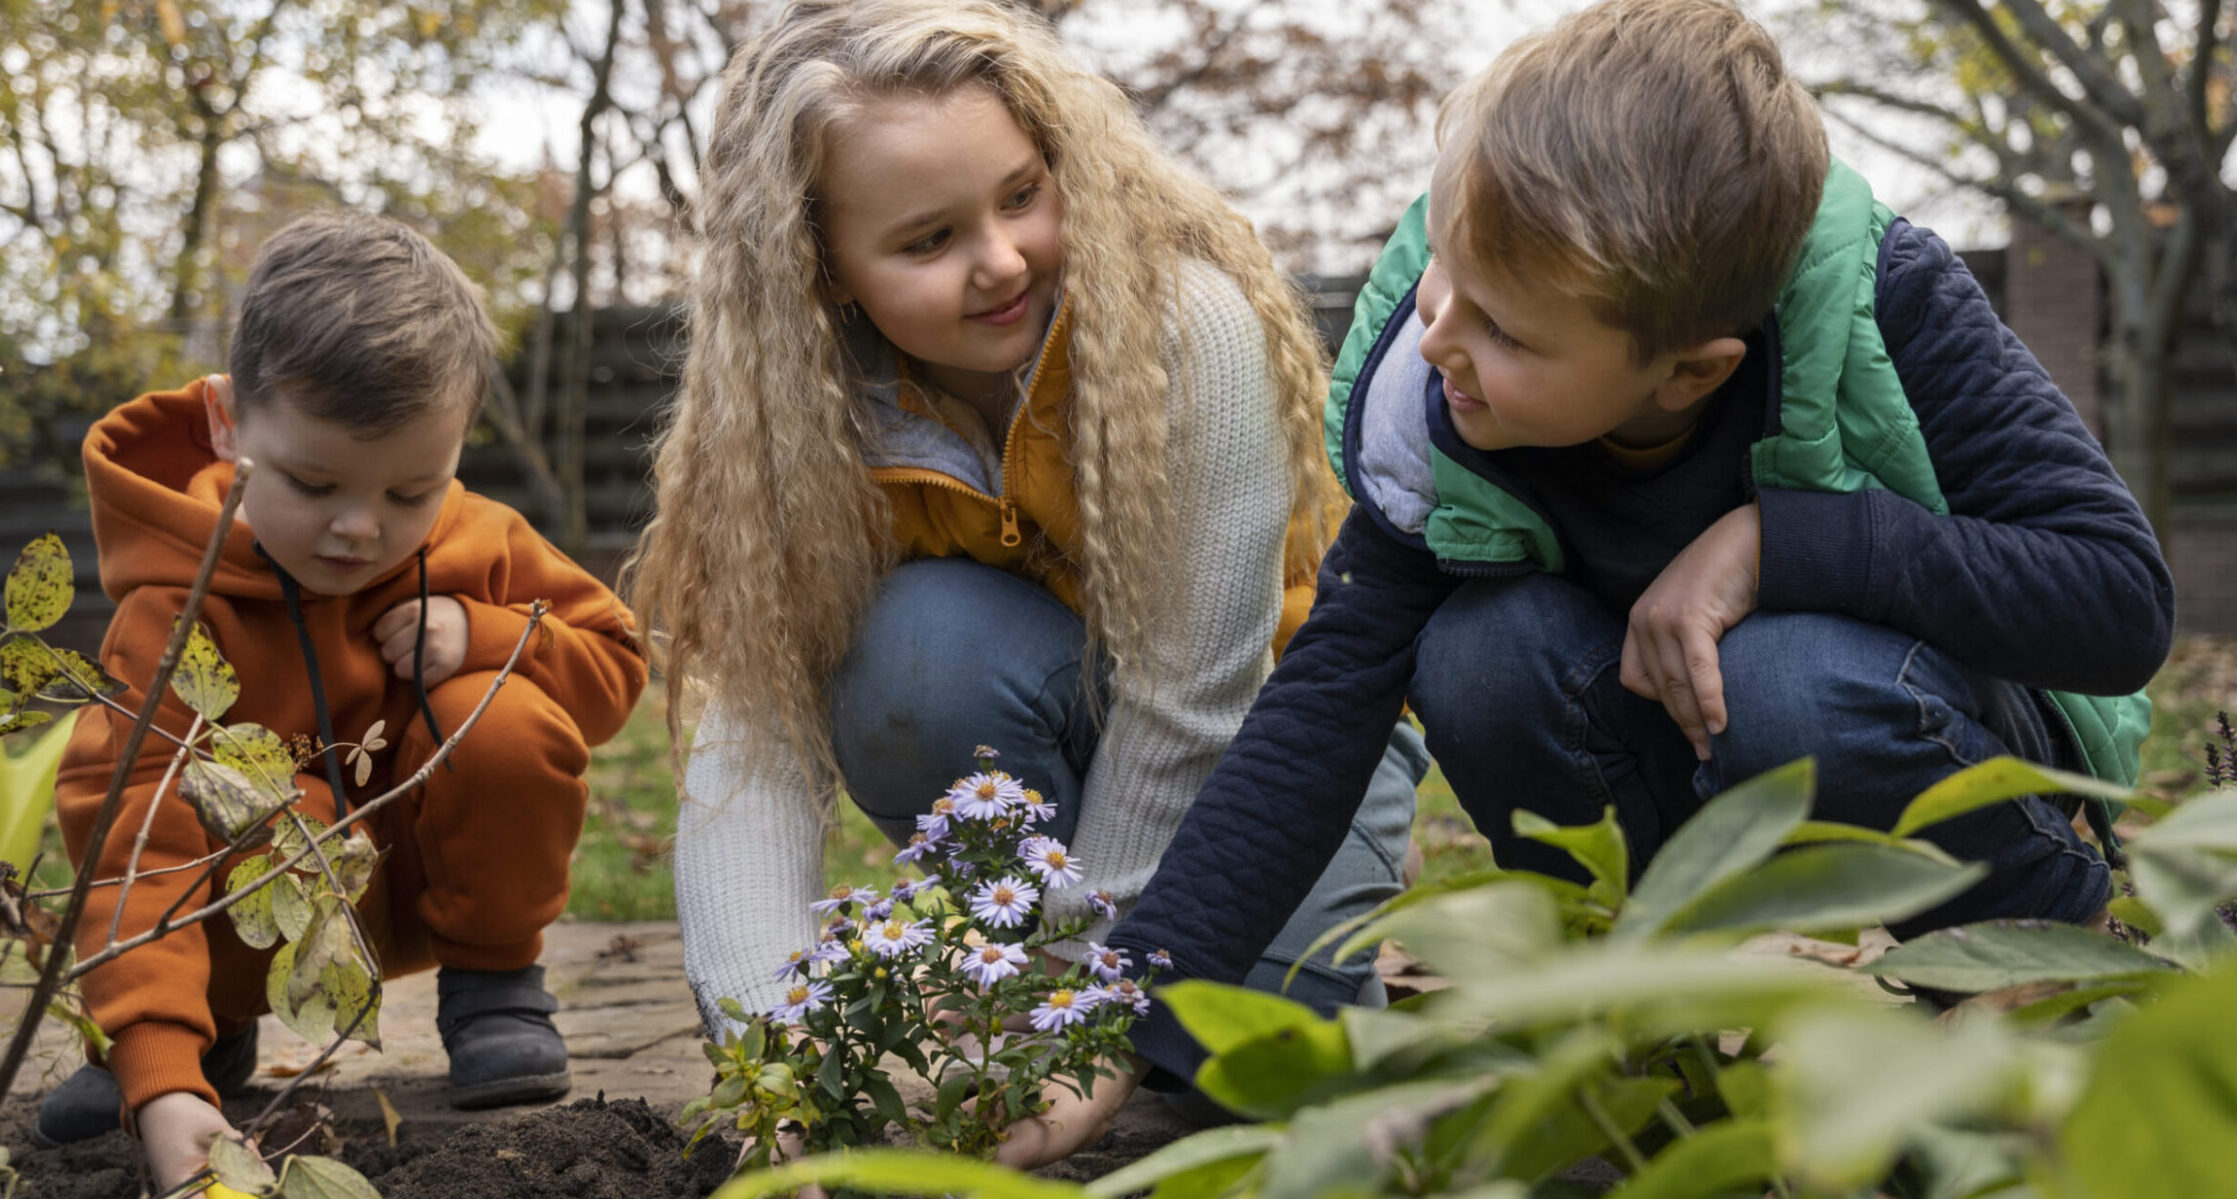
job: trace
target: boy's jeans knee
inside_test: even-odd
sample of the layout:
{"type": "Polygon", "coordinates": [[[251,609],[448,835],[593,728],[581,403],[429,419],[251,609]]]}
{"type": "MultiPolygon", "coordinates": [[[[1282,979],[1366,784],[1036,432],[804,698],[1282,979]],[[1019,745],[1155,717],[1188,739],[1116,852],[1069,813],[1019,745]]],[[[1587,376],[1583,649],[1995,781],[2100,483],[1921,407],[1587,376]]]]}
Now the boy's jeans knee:
{"type": "MultiPolygon", "coordinates": [[[[1079,617],[1043,588],[1003,571],[963,559],[924,559],[901,564],[881,588],[831,686],[832,745],[849,796],[891,840],[905,843],[918,816],[971,766],[971,749],[983,743],[1002,751],[999,767],[1041,791],[1058,809],[1044,831],[1068,842],[1077,824],[1082,787],[1101,735],[1092,708],[1103,701],[1103,670],[1092,675],[1093,698],[1083,683],[1085,629],[1079,617]]],[[[1250,976],[1250,985],[1278,992],[1289,967],[1322,932],[1398,894],[1413,812],[1414,788],[1429,763],[1417,734],[1403,726],[1393,738],[1341,851],[1250,976]]],[[[1326,1012],[1374,992],[1371,959],[1334,967],[1325,950],[1302,968],[1288,993],[1326,1012]]]]}
{"type": "MultiPolygon", "coordinates": [[[[1729,722],[1702,764],[1659,703],[1627,692],[1618,678],[1624,621],[1574,582],[1534,575],[1467,585],[1436,614],[1425,631],[1412,696],[1450,781],[1504,865],[1580,878],[1580,868],[1564,853],[1512,835],[1511,812],[1523,807],[1562,824],[1591,823],[1612,805],[1631,845],[1634,874],[1700,803],[1731,786],[1805,755],[1817,758],[1816,818],[1889,829],[1912,796],[1957,770],[2003,752],[2072,769],[2074,755],[2029,690],[1964,670],[1939,651],[1891,630],[1834,614],[1758,611],[1727,632],[1718,648],[1729,722]]],[[[1996,806],[1928,830],[1927,836],[1957,857],[1988,864],[1990,877],[1967,893],[1894,929],[1899,935],[1998,916],[2084,921],[2103,904],[2110,882],[2105,867],[2049,801],[2031,798],[1996,806]]]]}

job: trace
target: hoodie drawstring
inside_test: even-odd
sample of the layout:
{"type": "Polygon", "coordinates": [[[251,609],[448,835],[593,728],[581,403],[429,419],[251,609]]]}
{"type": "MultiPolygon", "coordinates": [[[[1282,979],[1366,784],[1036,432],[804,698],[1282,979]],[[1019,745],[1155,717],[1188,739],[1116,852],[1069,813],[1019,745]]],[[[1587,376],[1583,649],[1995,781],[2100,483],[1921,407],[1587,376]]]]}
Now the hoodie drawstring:
{"type": "MultiPolygon", "coordinates": [[[[344,781],[340,756],[331,752],[336,740],[316,650],[302,612],[299,583],[258,543],[252,543],[256,552],[270,564],[280,582],[290,621],[295,631],[307,670],[325,770],[340,815],[351,807],[344,781]]],[[[439,747],[445,739],[433,711],[424,676],[424,653],[429,593],[425,547],[417,554],[419,606],[413,657],[413,682],[420,715],[439,747]]],[[[444,767],[456,770],[446,758],[444,767]]]]}

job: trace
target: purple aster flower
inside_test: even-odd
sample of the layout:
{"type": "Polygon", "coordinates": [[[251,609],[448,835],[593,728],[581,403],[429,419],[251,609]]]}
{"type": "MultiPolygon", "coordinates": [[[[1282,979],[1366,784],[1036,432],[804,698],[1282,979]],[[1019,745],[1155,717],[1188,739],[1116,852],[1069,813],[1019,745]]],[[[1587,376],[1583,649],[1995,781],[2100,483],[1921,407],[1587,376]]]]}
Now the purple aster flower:
{"type": "Polygon", "coordinates": [[[845,961],[850,955],[845,942],[834,936],[820,940],[806,960],[810,965],[845,961]]]}
{"type": "Polygon", "coordinates": [[[1086,994],[1092,999],[1091,1006],[1109,1003],[1129,1007],[1138,1015],[1147,1015],[1150,1007],[1150,998],[1134,980],[1121,978],[1107,984],[1091,987],[1086,994]]]}
{"type": "Polygon", "coordinates": [[[810,967],[816,959],[812,956],[814,949],[794,950],[786,959],[784,963],[773,973],[772,977],[779,980],[806,975],[810,967]]]}
{"type": "Polygon", "coordinates": [[[826,982],[799,982],[789,989],[783,1002],[771,1009],[770,1015],[777,1020],[787,1022],[797,1021],[808,1012],[821,1006],[831,997],[832,989],[826,982]]]}
{"type": "Polygon", "coordinates": [[[1026,823],[1045,821],[1054,817],[1056,813],[1055,805],[1049,801],[1037,790],[1028,788],[1023,790],[1019,808],[1026,823]]]}
{"type": "MultiPolygon", "coordinates": [[[[896,853],[892,861],[897,865],[915,864],[928,853],[933,852],[938,848],[941,834],[945,833],[944,822],[940,833],[921,831],[912,834],[905,848],[896,853]]],[[[919,816],[920,821],[928,818],[919,816]]]]}
{"type": "Polygon", "coordinates": [[[845,917],[841,916],[832,919],[826,926],[821,936],[831,938],[844,938],[854,930],[855,926],[854,922],[845,917]]]}
{"type": "Polygon", "coordinates": [[[864,913],[864,920],[866,925],[873,925],[889,919],[894,911],[895,901],[891,898],[887,898],[869,906],[864,913]]]}
{"type": "Polygon", "coordinates": [[[1023,788],[1018,781],[1000,770],[974,774],[959,781],[942,797],[953,801],[956,814],[967,819],[990,821],[999,818],[1024,801],[1023,788]]]}
{"type": "Polygon", "coordinates": [[[1124,968],[1130,965],[1131,961],[1124,950],[1089,942],[1087,947],[1088,953],[1085,963],[1093,974],[1106,983],[1115,982],[1123,976],[1124,968]]]}
{"type": "Polygon", "coordinates": [[[1053,890],[1063,888],[1079,881],[1081,874],[1080,864],[1068,851],[1062,843],[1045,836],[1028,837],[1020,847],[1019,852],[1027,867],[1039,877],[1044,885],[1053,890]]]}
{"type": "Polygon", "coordinates": [[[1152,967],[1159,970],[1173,969],[1173,962],[1167,951],[1161,948],[1149,952],[1146,956],[1147,963],[1152,967]]]}
{"type": "Polygon", "coordinates": [[[1118,914],[1114,899],[1108,890],[1097,890],[1090,895],[1088,901],[1090,907],[1098,916],[1104,919],[1117,920],[1118,914]]]}
{"type": "Polygon", "coordinates": [[[962,962],[961,969],[983,989],[1003,979],[1017,975],[1028,960],[1022,949],[1013,944],[990,944],[973,949],[962,962]]]}
{"type": "Polygon", "coordinates": [[[982,744],[975,747],[973,757],[983,763],[989,763],[1000,757],[1000,752],[989,746],[982,744]]]}
{"type": "Polygon", "coordinates": [[[844,883],[832,888],[828,898],[811,903],[810,910],[822,914],[829,914],[841,911],[851,904],[858,903],[868,904],[876,901],[878,897],[874,889],[852,887],[844,883]]]}
{"type": "Polygon", "coordinates": [[[1039,888],[1014,877],[1005,876],[1001,879],[982,883],[971,894],[970,909],[972,915],[994,927],[1005,928],[1021,925],[1040,896],[1039,888]]]}
{"type": "Polygon", "coordinates": [[[1085,993],[1066,989],[1060,989],[1051,993],[1043,1003],[1030,1013],[1030,1023],[1036,1031],[1048,1032],[1085,1020],[1092,1001],[1085,999],[1085,993]]]}
{"type": "Polygon", "coordinates": [[[893,958],[929,943],[934,939],[928,921],[907,923],[897,920],[887,920],[866,930],[865,939],[871,951],[881,957],[893,958]]]}
{"type": "Polygon", "coordinates": [[[916,817],[915,821],[918,831],[925,833],[934,843],[945,837],[949,827],[949,821],[956,813],[956,803],[950,795],[944,795],[934,801],[930,812],[916,817]]]}
{"type": "Polygon", "coordinates": [[[905,903],[912,902],[939,884],[941,876],[937,874],[930,874],[919,880],[897,880],[890,892],[892,899],[905,903]]]}

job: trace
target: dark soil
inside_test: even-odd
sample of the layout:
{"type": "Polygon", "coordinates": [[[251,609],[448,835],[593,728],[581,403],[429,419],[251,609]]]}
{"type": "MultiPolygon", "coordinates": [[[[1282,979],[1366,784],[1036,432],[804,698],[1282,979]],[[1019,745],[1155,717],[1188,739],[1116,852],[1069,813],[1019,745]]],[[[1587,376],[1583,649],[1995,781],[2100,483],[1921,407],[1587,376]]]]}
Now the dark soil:
{"type": "MultiPolygon", "coordinates": [[[[343,1142],[336,1155],[366,1176],[385,1199],[701,1199],[728,1178],[731,1154],[720,1142],[704,1142],[687,1160],[684,1135],[639,1099],[605,1101],[601,1096],[499,1122],[432,1129],[415,1138],[408,1123],[392,1148],[380,1129],[342,1129],[343,1142]]],[[[17,1193],[27,1199],[136,1199],[141,1193],[136,1172],[137,1144],[119,1132],[46,1152],[30,1148],[31,1105],[11,1102],[0,1114],[0,1135],[23,1179],[17,1193]]]]}

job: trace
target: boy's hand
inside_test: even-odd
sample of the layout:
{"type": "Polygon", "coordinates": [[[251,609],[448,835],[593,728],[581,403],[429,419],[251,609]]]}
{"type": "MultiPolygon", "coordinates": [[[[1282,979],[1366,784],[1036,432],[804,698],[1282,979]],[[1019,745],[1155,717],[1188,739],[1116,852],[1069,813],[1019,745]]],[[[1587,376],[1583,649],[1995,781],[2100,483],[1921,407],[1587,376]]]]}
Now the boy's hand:
{"type": "Polygon", "coordinates": [[[1709,735],[1723,733],[1727,720],[1717,648],[1721,637],[1756,607],[1761,531],[1760,509],[1751,502],[1722,517],[1670,562],[1632,608],[1622,652],[1620,678],[1626,688],[1646,698],[1659,700],[1683,731],[1701,761],[1710,758],[1709,735]]]}
{"type": "Polygon", "coordinates": [[[171,1092],[146,1102],[137,1109],[136,1120],[149,1166],[157,1190],[167,1190],[181,1184],[206,1166],[210,1144],[214,1136],[231,1136],[235,1131],[218,1109],[191,1092],[171,1092]]]}
{"type": "Polygon", "coordinates": [[[1130,1063],[1119,1061],[1116,1076],[1098,1079],[1091,1097],[1082,1097],[1054,1080],[1045,1092],[1051,1106],[1042,1113],[1010,1124],[994,1160],[1017,1170],[1030,1170],[1059,1161],[1099,1140],[1133,1092],[1147,1066],[1136,1059],[1130,1063]]]}
{"type": "MultiPolygon", "coordinates": [[[[462,664],[467,647],[468,619],[462,603],[448,596],[431,596],[428,601],[426,638],[422,659],[424,682],[430,689],[457,673],[462,664]]],[[[380,653],[400,678],[409,679],[413,676],[413,652],[419,616],[419,601],[409,599],[389,609],[375,624],[371,633],[380,646],[380,653]]]]}

